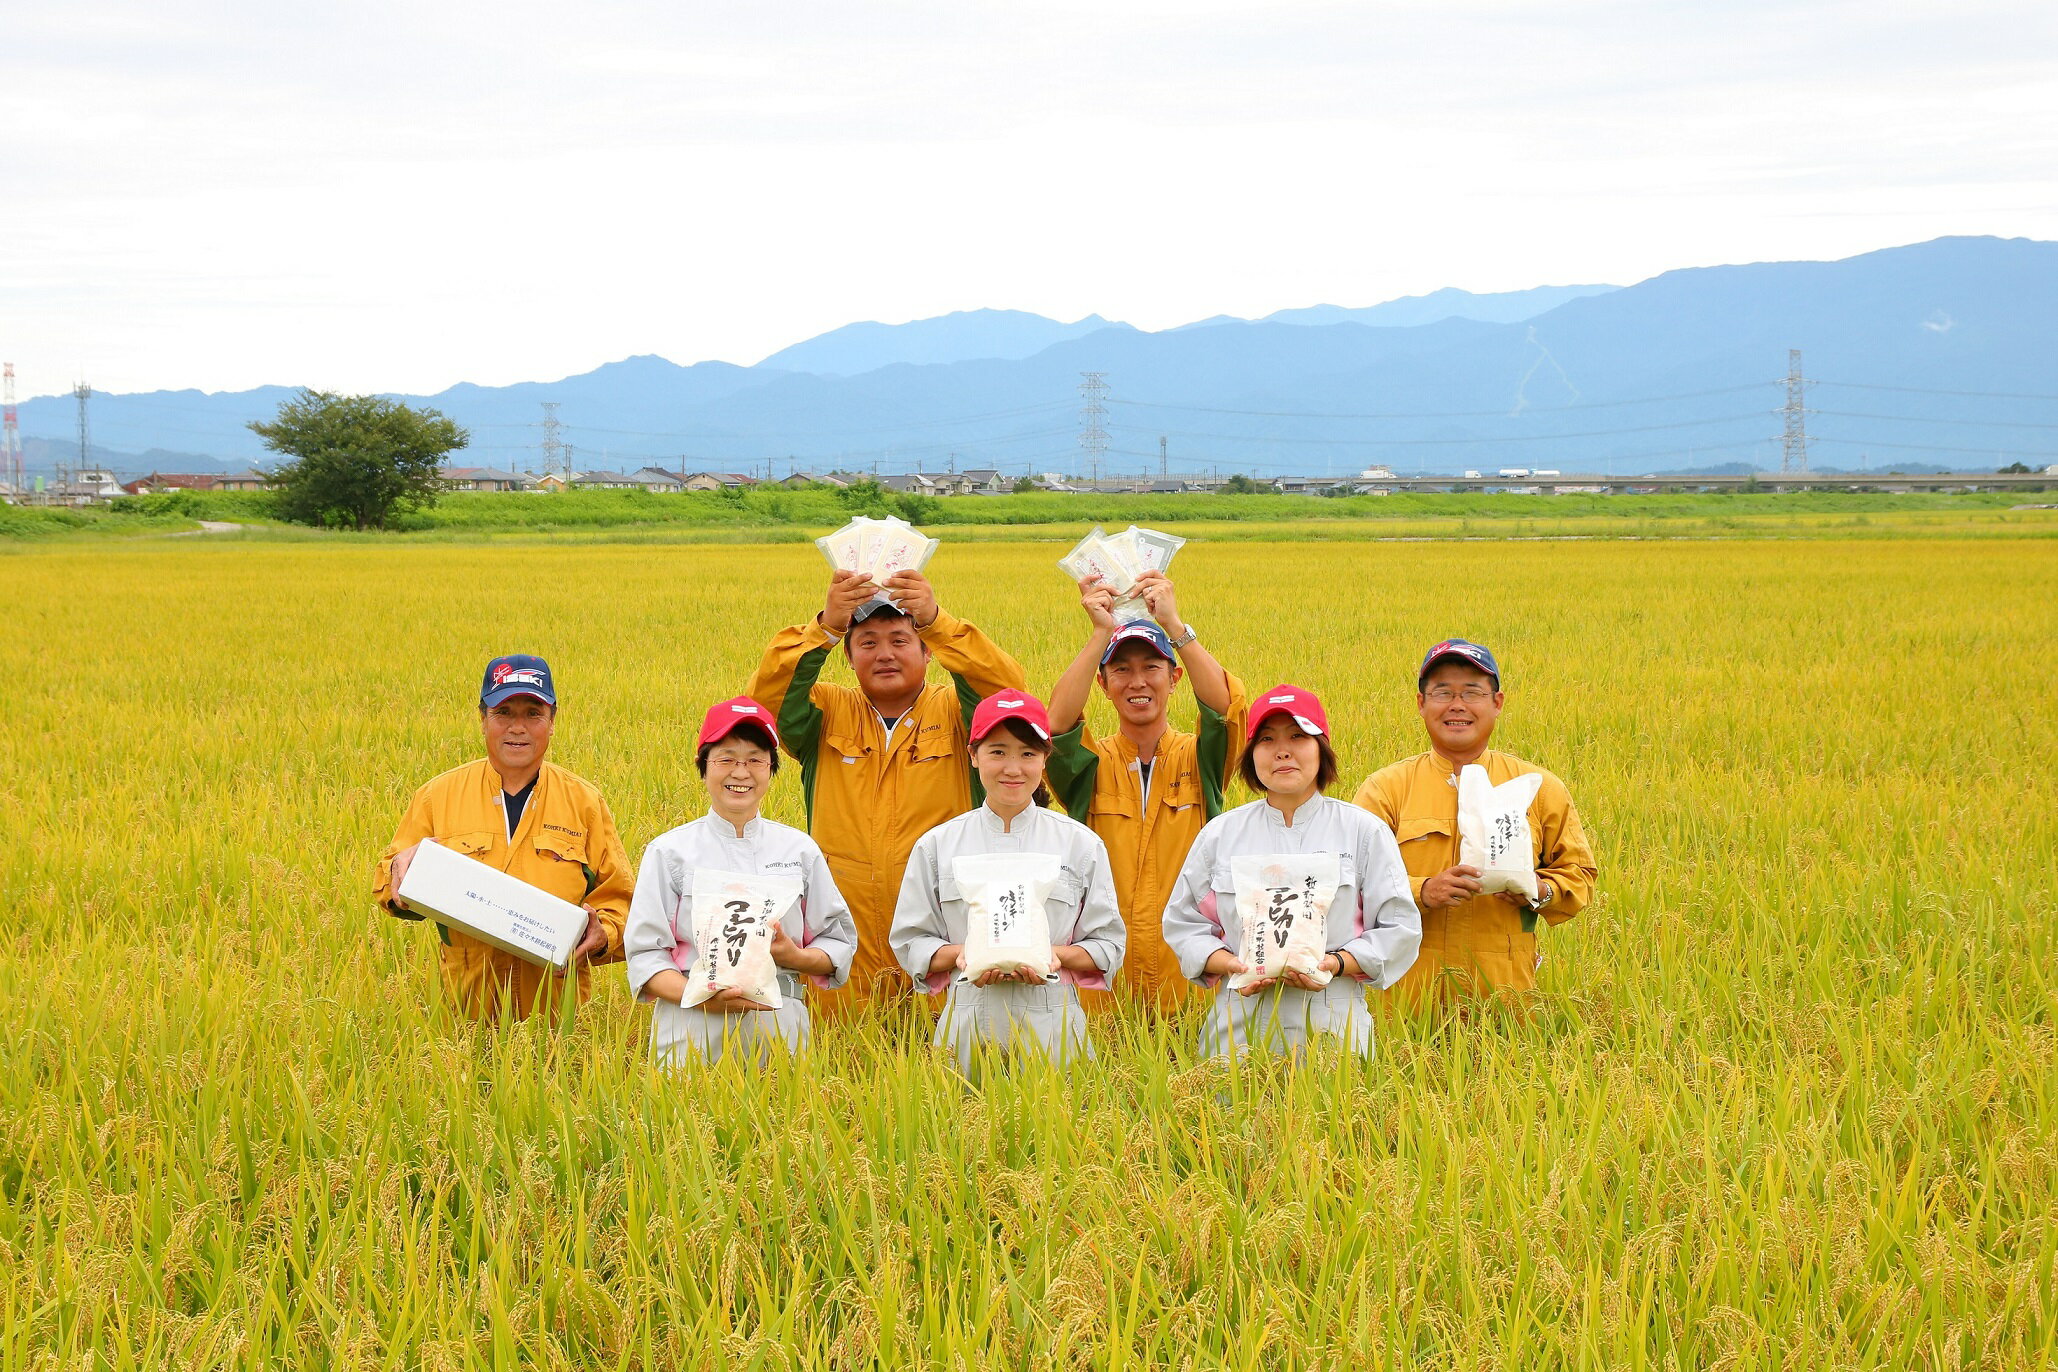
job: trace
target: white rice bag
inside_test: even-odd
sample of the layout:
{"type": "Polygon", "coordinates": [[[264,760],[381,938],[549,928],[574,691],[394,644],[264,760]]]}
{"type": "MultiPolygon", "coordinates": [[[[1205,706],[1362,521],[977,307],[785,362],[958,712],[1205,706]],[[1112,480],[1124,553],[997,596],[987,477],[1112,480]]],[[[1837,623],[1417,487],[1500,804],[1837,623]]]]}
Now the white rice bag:
{"type": "Polygon", "coordinates": [[[1239,990],[1262,980],[1276,979],[1289,969],[1302,973],[1318,984],[1326,984],[1333,976],[1319,966],[1326,953],[1326,918],[1341,882],[1341,861],[1335,852],[1238,857],[1230,862],[1241,934],[1237,955],[1248,970],[1231,976],[1229,987],[1239,990]]]}
{"type": "Polygon", "coordinates": [[[685,1008],[699,1005],[720,990],[733,989],[768,1008],[777,1009],[784,1003],[771,950],[773,928],[801,901],[805,885],[796,878],[741,874],[713,869],[696,869],[692,887],[694,962],[687,972],[687,987],[681,1003],[685,1008]]]}
{"type": "Polygon", "coordinates": [[[1107,543],[1103,528],[1097,525],[1058,562],[1057,566],[1075,581],[1096,577],[1119,595],[1127,592],[1133,585],[1136,569],[1119,560],[1107,543]]]}
{"type": "Polygon", "coordinates": [[[1142,598],[1133,594],[1136,579],[1147,568],[1132,529],[1111,537],[1098,525],[1057,564],[1076,581],[1098,576],[1107,588],[1116,593],[1111,612],[1118,621],[1131,621],[1150,617],[1142,598]]]}
{"type": "Polygon", "coordinates": [[[1055,854],[1022,853],[973,855],[954,859],[951,869],[967,911],[964,981],[974,980],[986,972],[1031,970],[1048,980],[1054,979],[1052,939],[1046,903],[1060,875],[1060,862],[1055,854]]]}
{"type": "Polygon", "coordinates": [[[905,522],[894,520],[882,536],[874,561],[867,569],[875,583],[883,586],[892,576],[905,571],[922,571],[939,545],[938,539],[926,537],[905,522]]]}
{"type": "Polygon", "coordinates": [[[1187,540],[1181,537],[1133,525],[1126,532],[1131,536],[1139,557],[1140,569],[1167,572],[1173,558],[1187,540]]]}
{"type": "Polygon", "coordinates": [[[1533,905],[1539,893],[1534,865],[1534,848],[1527,812],[1536,798],[1544,777],[1539,773],[1527,773],[1495,787],[1484,768],[1475,763],[1461,768],[1458,778],[1459,862],[1479,869],[1483,895],[1504,892],[1520,893],[1533,905]]]}
{"type": "Polygon", "coordinates": [[[834,570],[847,572],[858,570],[864,526],[874,522],[869,517],[857,516],[835,531],[814,541],[834,570]]]}

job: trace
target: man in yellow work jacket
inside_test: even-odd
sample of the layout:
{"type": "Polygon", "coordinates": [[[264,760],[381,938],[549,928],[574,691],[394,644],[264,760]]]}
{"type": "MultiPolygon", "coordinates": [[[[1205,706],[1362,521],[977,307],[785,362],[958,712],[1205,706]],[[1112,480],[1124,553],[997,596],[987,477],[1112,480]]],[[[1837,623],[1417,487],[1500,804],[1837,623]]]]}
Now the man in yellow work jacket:
{"type": "MultiPolygon", "coordinates": [[[[419,788],[377,865],[375,895],[379,904],[398,917],[419,921],[424,916],[397,903],[396,895],[419,842],[427,838],[586,909],[589,922],[572,958],[580,1000],[590,995],[590,964],[623,959],[623,932],[635,876],[609,809],[595,786],[545,760],[558,714],[551,669],[541,657],[517,655],[493,659],[487,668],[478,705],[487,757],[443,773],[419,788]]],[[[445,980],[459,1009],[474,1018],[495,1019],[504,1007],[518,1019],[555,1000],[564,976],[438,923],[445,980]]]]}
{"type": "Polygon", "coordinates": [[[1182,1004],[1190,988],[1161,932],[1162,912],[1189,850],[1205,823],[1222,812],[1228,779],[1236,774],[1248,705],[1246,686],[1222,667],[1179,614],[1172,581],[1153,571],[1139,580],[1138,589],[1152,617],[1118,624],[1112,615],[1113,593],[1093,577],[1080,583],[1081,601],[1091,625],[1088,641],[1052,690],[1049,712],[1055,734],[1047,771],[1051,787],[1069,814],[1094,830],[1108,849],[1129,946],[1113,992],[1080,992],[1088,1011],[1105,1013],[1118,998],[1161,1012],[1182,1004]],[[1182,677],[1190,678],[1199,708],[1197,731],[1190,733],[1171,728],[1167,716],[1170,698],[1182,677]],[[1091,687],[1096,682],[1115,707],[1117,732],[1097,738],[1083,717],[1091,687]]]}
{"type": "Polygon", "coordinates": [[[1396,835],[1423,924],[1423,939],[1415,965],[1389,992],[1399,1006],[1415,1008],[1499,991],[1533,990],[1539,958],[1535,929],[1539,915],[1552,926],[1568,920],[1591,901],[1597,875],[1593,854],[1566,786],[1552,773],[1488,745],[1505,700],[1497,660],[1484,646],[1454,638],[1431,647],[1418,670],[1417,706],[1430,740],[1431,750],[1383,768],[1363,783],[1354,801],[1386,822],[1396,835]],[[1476,762],[1496,786],[1528,772],[1545,778],[1528,813],[1539,891],[1534,906],[1518,893],[1481,894],[1480,870],[1459,862],[1457,771],[1476,762]]]}
{"type": "Polygon", "coordinates": [[[823,609],[814,619],[778,631],[745,693],[774,712],[782,747],[801,764],[809,827],[853,916],[860,939],[847,986],[810,994],[816,1013],[839,1018],[864,1001],[908,995],[914,989],[892,954],[888,939],[903,873],[915,841],[930,829],[976,805],[966,740],[970,713],[987,694],[1026,687],[1021,666],[978,629],[940,609],[928,579],[917,572],[900,572],[880,588],[858,573],[834,572],[823,609]],[[843,645],[858,684],[854,687],[818,681],[832,648],[843,645]],[[931,658],[953,678],[951,683],[928,681],[931,658]]]}

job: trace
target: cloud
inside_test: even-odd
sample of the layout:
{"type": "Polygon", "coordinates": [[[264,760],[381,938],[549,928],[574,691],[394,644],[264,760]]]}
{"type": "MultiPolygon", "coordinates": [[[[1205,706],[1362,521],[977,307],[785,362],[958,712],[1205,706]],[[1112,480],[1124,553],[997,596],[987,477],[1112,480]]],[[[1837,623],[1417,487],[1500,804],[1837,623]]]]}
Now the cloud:
{"type": "Polygon", "coordinates": [[[560,375],[630,352],[746,360],[854,318],[902,319],[983,305],[1127,318],[1147,327],[1328,299],[1351,305],[1453,285],[1491,291],[1555,280],[1623,280],[1705,262],[1837,255],[1954,231],[2058,237],[2058,12],[2045,5],[1358,3],[823,3],[753,6],[653,4],[117,4],[82,2],[9,15],[11,81],[0,89],[0,118],[15,130],[0,241],[0,302],[25,391],[61,391],[80,368],[107,388],[295,382],[409,390],[560,375]]]}

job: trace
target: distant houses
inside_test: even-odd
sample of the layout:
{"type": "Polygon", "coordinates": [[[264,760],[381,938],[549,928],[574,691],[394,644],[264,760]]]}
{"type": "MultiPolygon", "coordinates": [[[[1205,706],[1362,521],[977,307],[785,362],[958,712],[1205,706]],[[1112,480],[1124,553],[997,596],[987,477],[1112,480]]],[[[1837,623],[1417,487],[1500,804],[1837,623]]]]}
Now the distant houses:
{"type": "Polygon", "coordinates": [[[512,471],[483,467],[446,467],[439,470],[439,475],[453,491],[515,491],[523,489],[527,484],[527,478],[512,471]]]}
{"type": "MultiPolygon", "coordinates": [[[[148,475],[120,485],[115,494],[162,494],[180,490],[211,491],[221,490],[238,491],[263,490],[266,483],[265,474],[249,469],[226,473],[169,473],[153,472],[148,475]]],[[[81,473],[77,480],[106,473],[81,473]]]]}

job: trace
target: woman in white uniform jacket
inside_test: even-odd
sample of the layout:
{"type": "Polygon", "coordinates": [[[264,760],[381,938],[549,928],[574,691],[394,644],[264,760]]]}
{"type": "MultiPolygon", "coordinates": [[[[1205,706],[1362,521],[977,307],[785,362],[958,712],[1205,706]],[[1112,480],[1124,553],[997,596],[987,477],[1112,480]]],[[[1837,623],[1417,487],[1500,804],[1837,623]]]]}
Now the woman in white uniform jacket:
{"type": "Polygon", "coordinates": [[[1077,988],[1104,989],[1121,962],[1126,942],[1106,847],[1090,828],[1037,803],[1051,743],[1046,707],[1025,692],[1003,690],[978,705],[969,730],[973,760],[987,798],[979,808],[927,831],[912,847],[888,940],[902,968],[932,992],[950,988],[934,1041],[954,1051],[961,1069],[968,1072],[981,1043],[1011,1053],[1031,1045],[1061,1065],[1092,1049],[1077,988]],[[988,971],[974,984],[961,979],[969,914],[954,869],[957,858],[1014,853],[1056,855],[1060,872],[1045,905],[1053,947],[1054,984],[1041,970],[988,971]]]}
{"type": "Polygon", "coordinates": [[[1249,741],[1241,763],[1243,778],[1265,798],[1225,812],[1204,826],[1189,853],[1163,916],[1163,935],[1187,978],[1217,991],[1199,1042],[1202,1056],[1237,1056],[1254,1046],[1277,1052],[1297,1050],[1316,1034],[1332,1035],[1367,1057],[1373,1050],[1373,1029],[1364,987],[1390,988],[1414,964],[1422,926],[1396,840],[1386,825],[1367,811],[1322,794],[1337,774],[1323,707],[1314,694],[1284,684],[1254,698],[1247,726],[1249,741]],[[1342,881],[1328,910],[1319,978],[1295,971],[1236,990],[1227,978],[1247,969],[1236,953],[1243,936],[1231,863],[1236,857],[1336,853],[1342,881]]]}
{"type": "Polygon", "coordinates": [[[806,982],[832,989],[847,980],[858,943],[854,923],[816,842],[803,831],[761,817],[760,810],[779,765],[777,732],[768,710],[745,696],[713,706],[702,727],[696,765],[710,793],[710,813],[660,835],[644,851],[624,936],[631,995],[653,1001],[652,1050],[658,1062],[677,1067],[694,1054],[713,1062],[732,1049],[767,1059],[775,1042],[797,1051],[809,1041],[810,1021],[804,998],[806,982]],[[695,958],[692,892],[696,870],[799,879],[805,888],[802,900],[774,929],[771,953],[778,972],[782,1005],[772,1010],[730,988],[689,1009],[680,1005],[695,958]]]}

